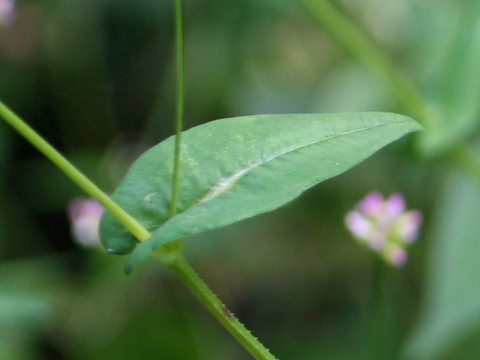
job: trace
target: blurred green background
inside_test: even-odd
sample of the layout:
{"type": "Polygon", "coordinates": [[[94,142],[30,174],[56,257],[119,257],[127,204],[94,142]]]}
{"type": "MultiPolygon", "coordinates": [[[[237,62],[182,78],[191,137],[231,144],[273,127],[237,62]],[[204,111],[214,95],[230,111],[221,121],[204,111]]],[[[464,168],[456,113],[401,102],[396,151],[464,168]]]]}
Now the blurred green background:
{"type": "MultiPolygon", "coordinates": [[[[422,210],[425,219],[419,241],[411,249],[408,266],[388,271],[389,317],[392,359],[480,359],[480,189],[455,166],[438,144],[432,157],[422,152],[422,134],[396,142],[347,173],[319,185],[280,210],[186,240],[187,257],[237,316],[281,359],[363,359],[366,353],[371,255],[355,244],[342,223],[344,215],[370,190],[404,193],[409,207],[422,210]]],[[[0,120],[0,359],[247,359],[251,358],[205,311],[172,274],[152,260],[126,278],[122,270],[125,259],[96,250],[79,248],[71,239],[66,207],[70,199],[83,193],[11,129],[0,120]]],[[[113,191],[130,163],[144,150],[173,134],[174,105],[173,3],[165,0],[17,0],[18,17],[10,27],[0,27],[0,99],[20,115],[106,191],[113,191]]],[[[185,0],[184,4],[186,45],[186,128],[223,117],[261,113],[384,111],[406,113],[377,77],[343,49],[298,0],[185,0]]],[[[475,142],[478,132],[480,42],[479,1],[427,0],[343,0],[335,3],[376,41],[394,63],[416,84],[444,117],[445,134],[456,133],[453,142],[475,142]],[[453,125],[469,131],[449,131],[453,125]]]]}

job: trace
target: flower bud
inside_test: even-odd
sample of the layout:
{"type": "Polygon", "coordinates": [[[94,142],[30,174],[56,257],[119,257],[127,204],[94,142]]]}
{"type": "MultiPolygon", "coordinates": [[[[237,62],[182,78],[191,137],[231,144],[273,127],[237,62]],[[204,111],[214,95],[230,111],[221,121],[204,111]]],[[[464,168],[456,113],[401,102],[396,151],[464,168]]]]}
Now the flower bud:
{"type": "Polygon", "coordinates": [[[86,247],[101,247],[101,244],[99,236],[99,224],[103,208],[97,200],[91,199],[75,198],[69,203],[67,212],[71,223],[71,228],[73,239],[80,245],[86,247]]]}

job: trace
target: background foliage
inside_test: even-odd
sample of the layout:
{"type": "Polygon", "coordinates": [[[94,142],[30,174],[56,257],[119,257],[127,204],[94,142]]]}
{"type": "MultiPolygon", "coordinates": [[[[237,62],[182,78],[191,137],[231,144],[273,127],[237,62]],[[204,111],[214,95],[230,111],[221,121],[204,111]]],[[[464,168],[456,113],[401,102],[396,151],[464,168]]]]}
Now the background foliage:
{"type": "MultiPolygon", "coordinates": [[[[478,46],[479,2],[441,0],[343,0],[336,3],[375,40],[395,63],[426,94],[443,118],[442,127],[435,132],[408,138],[388,147],[356,168],[317,187],[282,209],[186,240],[187,255],[205,279],[235,313],[280,359],[358,359],[365,353],[370,256],[353,242],[343,225],[343,215],[369,190],[404,193],[409,206],[423,210],[425,221],[420,242],[413,247],[407,268],[389,272],[393,347],[405,359],[473,359],[479,357],[480,315],[479,268],[478,187],[456,170],[445,154],[449,144],[476,138],[478,125],[479,69],[480,52],[478,46]]],[[[70,198],[83,194],[6,125],[0,121],[0,358],[5,359],[159,359],[248,359],[248,355],[209,316],[171,275],[152,261],[127,278],[123,274],[124,258],[79,248],[71,241],[65,208],[70,198]]],[[[173,133],[174,92],[173,31],[172,5],[169,1],[85,0],[17,1],[19,17],[12,27],[0,29],[0,97],[101,186],[112,192],[127,167],[144,150],[173,133]]],[[[293,0],[185,1],[187,92],[186,127],[219,118],[260,113],[363,111],[392,111],[406,113],[381,82],[331,38],[300,2],[293,0]]]]}

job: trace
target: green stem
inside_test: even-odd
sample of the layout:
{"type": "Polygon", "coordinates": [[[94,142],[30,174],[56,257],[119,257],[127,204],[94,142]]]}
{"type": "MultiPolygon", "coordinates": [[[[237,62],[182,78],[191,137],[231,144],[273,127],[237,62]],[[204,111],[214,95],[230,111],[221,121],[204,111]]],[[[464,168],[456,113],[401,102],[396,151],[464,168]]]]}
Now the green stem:
{"type": "Polygon", "coordinates": [[[372,274],[370,309],[370,322],[369,345],[368,359],[373,360],[380,360],[387,359],[385,352],[386,343],[385,341],[386,335],[385,308],[384,300],[385,296],[384,292],[385,280],[384,282],[385,268],[384,261],[375,254],[374,254],[372,274]]]}
{"type": "Polygon", "coordinates": [[[19,117],[0,101],[0,116],[15,129],[34,146],[49,159],[75,183],[88,194],[95,198],[119,220],[139,241],[143,241],[150,237],[150,233],[100,189],[73,165],[62,155],[29,126],[19,117]]]}
{"type": "MultiPolygon", "coordinates": [[[[185,259],[181,251],[181,246],[182,240],[180,239],[157,251],[157,256],[163,263],[173,269],[179,277],[185,284],[198,298],[223,327],[256,359],[261,360],[275,360],[275,358],[245,327],[228,309],[218,298],[214,292],[210,289],[185,259]]],[[[170,207],[170,217],[176,216],[179,194],[180,172],[181,138],[181,134],[183,126],[184,110],[184,49],[183,26],[181,0],[174,0],[175,7],[176,59],[176,100],[175,141],[173,176],[172,183],[172,197],[170,207]]]]}
{"type": "Polygon", "coordinates": [[[327,0],[301,0],[311,12],[337,40],[348,50],[357,57],[372,71],[382,78],[392,92],[402,104],[406,108],[407,108],[418,121],[424,125],[432,126],[432,117],[430,107],[415,87],[383,54],[377,46],[363,32],[335,7],[327,0]]]}
{"type": "MultiPolygon", "coordinates": [[[[183,256],[175,241],[162,249],[157,254],[158,259],[165,265],[173,269],[187,286],[220,323],[228,331],[239,341],[242,346],[258,360],[275,360],[274,356],[239,322],[198,275],[183,256]]],[[[0,101],[0,115],[15,129],[64,172],[67,176],[87,193],[98,200],[135,236],[142,242],[151,236],[148,231],[103,192],[90,180],[77,169],[64,157],[22,120],[0,101]]]]}
{"type": "Polygon", "coordinates": [[[170,205],[170,216],[172,217],[176,215],[179,195],[180,171],[181,136],[183,126],[184,108],[184,51],[183,26],[181,0],[175,0],[175,8],[176,58],[176,108],[175,131],[175,142],[172,187],[172,197],[170,205]]]}
{"type": "Polygon", "coordinates": [[[266,347],[255,337],[245,327],[230,311],[218,298],[200,277],[185,259],[182,254],[179,253],[175,260],[169,265],[176,273],[189,289],[194,293],[207,309],[228,332],[257,360],[274,360],[276,359],[266,347]]]}

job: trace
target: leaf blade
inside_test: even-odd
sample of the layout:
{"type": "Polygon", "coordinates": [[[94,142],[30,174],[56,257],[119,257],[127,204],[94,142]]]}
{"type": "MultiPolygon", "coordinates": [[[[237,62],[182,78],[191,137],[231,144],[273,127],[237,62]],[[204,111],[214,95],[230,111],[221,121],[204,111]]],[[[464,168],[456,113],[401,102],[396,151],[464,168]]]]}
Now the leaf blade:
{"type": "MultiPolygon", "coordinates": [[[[168,139],[145,153],[132,167],[119,189],[114,193],[113,198],[141,223],[153,231],[151,238],[136,247],[127,264],[128,270],[160,246],[179,237],[187,236],[226,225],[277,208],[290,201],[309,188],[328,178],[337,175],[363,160],[377,150],[407,133],[422,128],[415,121],[400,115],[384,113],[344,113],[331,114],[259,115],[218,120],[191,129],[183,133],[182,158],[182,177],[180,188],[179,211],[175,217],[168,219],[169,194],[171,182],[172,152],[173,138],[168,139]]],[[[122,242],[128,234],[120,229],[108,213],[102,220],[101,233],[107,248],[114,236],[122,242]]]]}
{"type": "Polygon", "coordinates": [[[423,302],[417,317],[416,325],[404,348],[404,359],[417,359],[428,360],[453,358],[446,356],[450,353],[455,354],[454,358],[465,358],[454,350],[462,347],[462,342],[477,331],[480,318],[480,287],[476,286],[480,280],[480,262],[478,261],[480,228],[478,217],[480,210],[480,195],[475,184],[458,171],[450,171],[445,178],[443,187],[438,195],[431,227],[432,231],[428,244],[427,272],[424,282],[425,291],[422,297],[423,302]]]}
{"type": "Polygon", "coordinates": [[[433,127],[419,137],[419,150],[425,155],[432,157],[448,152],[448,150],[462,142],[478,129],[478,116],[480,112],[480,103],[478,99],[480,95],[480,84],[478,80],[480,73],[479,63],[480,59],[480,28],[478,24],[480,13],[480,2],[468,2],[465,6],[448,9],[450,18],[455,22],[446,27],[455,31],[451,34],[445,34],[444,39],[452,39],[449,45],[445,50],[438,64],[442,64],[438,72],[434,75],[436,93],[433,99],[433,104],[436,111],[436,121],[433,127]],[[454,14],[457,10],[459,14],[454,14]]]}

